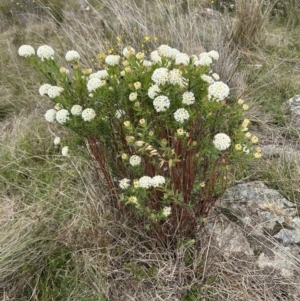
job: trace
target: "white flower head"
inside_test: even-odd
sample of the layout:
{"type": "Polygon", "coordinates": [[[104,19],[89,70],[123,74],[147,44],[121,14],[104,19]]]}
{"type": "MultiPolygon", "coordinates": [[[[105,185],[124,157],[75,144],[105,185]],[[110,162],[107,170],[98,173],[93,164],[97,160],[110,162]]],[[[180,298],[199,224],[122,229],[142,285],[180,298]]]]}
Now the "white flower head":
{"type": "Polygon", "coordinates": [[[158,85],[154,84],[156,85],[152,85],[148,90],[148,94],[149,98],[154,99],[156,97],[159,92],[161,92],[161,91],[158,85]]]}
{"type": "Polygon", "coordinates": [[[123,51],[123,56],[128,59],[130,57],[135,55],[135,49],[130,46],[128,46],[124,48],[123,51]]]}
{"type": "Polygon", "coordinates": [[[60,73],[63,74],[69,75],[70,73],[70,71],[64,67],[61,67],[60,69],[60,73]]]}
{"type": "Polygon", "coordinates": [[[140,89],[141,87],[141,82],[138,81],[134,83],[134,86],[136,90],[140,89]]]}
{"type": "Polygon", "coordinates": [[[47,110],[47,111],[44,116],[45,116],[45,119],[49,122],[55,122],[56,118],[56,113],[57,113],[55,109],[51,109],[47,110]]]}
{"type": "Polygon", "coordinates": [[[213,79],[217,81],[221,78],[220,77],[217,73],[213,73],[212,76],[213,79]]]}
{"type": "Polygon", "coordinates": [[[191,105],[194,104],[195,100],[195,97],[193,92],[188,92],[188,91],[184,93],[183,92],[182,99],[182,103],[187,105],[191,105]]]}
{"type": "Polygon", "coordinates": [[[139,60],[142,60],[144,58],[145,54],[143,52],[139,52],[136,54],[136,58],[139,60]]]}
{"type": "Polygon", "coordinates": [[[109,65],[114,66],[119,64],[120,60],[120,56],[118,55],[109,55],[105,58],[105,62],[109,65]]]}
{"type": "Polygon", "coordinates": [[[68,156],[69,154],[68,155],[69,150],[68,146],[64,146],[61,151],[63,156],[68,156]]]}
{"type": "Polygon", "coordinates": [[[62,92],[65,90],[61,87],[55,86],[51,86],[47,91],[47,96],[48,94],[49,98],[53,99],[59,96],[60,96],[61,92],[62,92]]]}
{"type": "Polygon", "coordinates": [[[186,130],[185,132],[183,128],[179,128],[178,130],[177,128],[177,134],[178,136],[182,136],[186,134],[186,130]]]}
{"type": "Polygon", "coordinates": [[[196,55],[191,55],[190,57],[193,64],[194,64],[195,61],[199,59],[198,58],[196,55]]]}
{"type": "Polygon", "coordinates": [[[169,81],[169,70],[167,68],[161,67],[163,68],[158,68],[155,70],[154,71],[151,77],[152,80],[158,85],[163,85],[169,81]]]}
{"type": "Polygon", "coordinates": [[[87,83],[87,88],[89,92],[93,92],[94,91],[100,87],[103,86],[103,83],[101,79],[96,77],[93,77],[89,79],[87,83]]]}
{"type": "Polygon", "coordinates": [[[144,176],[142,177],[138,180],[139,184],[139,187],[146,188],[148,188],[152,186],[152,181],[151,177],[148,176],[144,176]]]}
{"type": "Polygon", "coordinates": [[[137,92],[132,92],[131,94],[130,92],[129,99],[131,101],[133,101],[137,99],[137,92]]]}
{"type": "Polygon", "coordinates": [[[131,166],[135,166],[140,165],[141,161],[141,157],[136,155],[132,155],[134,156],[131,156],[129,162],[131,166]]]}
{"type": "Polygon", "coordinates": [[[91,108],[86,108],[88,109],[83,110],[81,114],[84,121],[90,121],[94,119],[96,115],[95,111],[91,108]]]}
{"type": "Polygon", "coordinates": [[[166,45],[160,45],[158,48],[158,53],[160,56],[169,57],[168,55],[172,48],[170,46],[166,45]]]}
{"type": "Polygon", "coordinates": [[[229,87],[224,83],[220,81],[216,81],[218,82],[215,82],[208,87],[208,94],[216,100],[218,101],[223,100],[229,95],[229,87]]]}
{"type": "Polygon", "coordinates": [[[61,141],[60,137],[55,137],[53,142],[54,144],[55,145],[59,145],[61,141]]]}
{"type": "Polygon", "coordinates": [[[80,59],[80,56],[78,52],[74,50],[71,50],[67,52],[65,56],[65,58],[68,62],[77,61],[80,59]]]}
{"type": "Polygon", "coordinates": [[[31,57],[29,56],[35,55],[35,51],[33,47],[29,45],[22,45],[18,50],[18,54],[22,57],[31,57]]]}
{"type": "Polygon", "coordinates": [[[105,70],[100,70],[96,72],[89,75],[89,79],[93,78],[106,79],[107,79],[109,75],[107,71],[108,70],[103,69],[105,70]]]}
{"type": "Polygon", "coordinates": [[[126,114],[127,113],[123,110],[120,109],[115,112],[115,117],[119,119],[120,118],[126,114]]]}
{"type": "Polygon", "coordinates": [[[154,187],[158,187],[160,185],[166,184],[164,183],[166,182],[164,177],[160,175],[156,175],[158,176],[154,176],[151,180],[152,186],[154,187]]]}
{"type": "Polygon", "coordinates": [[[171,207],[169,206],[167,206],[163,208],[163,212],[162,212],[165,217],[169,217],[167,216],[171,215],[171,207]]]}
{"type": "Polygon", "coordinates": [[[215,82],[213,78],[211,76],[204,74],[202,76],[201,74],[201,79],[205,82],[211,84],[213,84],[215,82]]]}
{"type": "Polygon", "coordinates": [[[184,80],[182,76],[182,71],[178,69],[174,69],[169,72],[169,80],[170,84],[174,84],[173,85],[177,84],[181,86],[183,86],[184,80]]]}
{"type": "Polygon", "coordinates": [[[212,63],[213,62],[211,57],[209,56],[207,52],[206,52],[199,54],[199,59],[194,61],[194,65],[197,66],[210,66],[212,63]]]}
{"type": "Polygon", "coordinates": [[[189,64],[190,58],[187,54],[183,53],[178,53],[175,58],[175,64],[178,65],[183,65],[187,66],[189,64]]]}
{"type": "Polygon", "coordinates": [[[147,60],[143,60],[143,66],[146,67],[151,67],[152,66],[152,62],[147,60]]]}
{"type": "Polygon", "coordinates": [[[71,109],[71,114],[75,116],[80,116],[82,112],[82,106],[78,105],[73,105],[71,109]]]}
{"type": "Polygon", "coordinates": [[[66,110],[66,109],[62,109],[58,111],[57,111],[56,115],[56,119],[59,123],[64,124],[69,118],[69,113],[70,115],[69,111],[66,110]]]}
{"type": "Polygon", "coordinates": [[[39,92],[41,96],[43,96],[47,95],[48,91],[51,86],[50,84],[46,84],[42,85],[39,89],[39,92]]]}
{"type": "Polygon", "coordinates": [[[123,179],[119,181],[119,187],[122,189],[127,189],[130,185],[130,180],[126,178],[123,178],[123,179]]]}
{"type": "Polygon", "coordinates": [[[139,206],[137,197],[133,196],[130,196],[128,199],[128,203],[133,204],[138,208],[139,206]]]}
{"type": "MultiPolygon", "coordinates": [[[[166,55],[166,57],[171,58],[176,60],[177,55],[180,54],[180,51],[175,48],[171,48],[166,55]]],[[[184,57],[179,58],[182,59],[184,59],[184,57]]]]}
{"type": "Polygon", "coordinates": [[[151,51],[150,57],[153,63],[161,63],[162,61],[162,60],[161,56],[160,56],[158,51],[153,51],[152,53],[151,51]]]}
{"type": "Polygon", "coordinates": [[[213,60],[217,61],[219,58],[219,53],[217,51],[213,50],[212,50],[207,53],[213,60]]]}
{"type": "Polygon", "coordinates": [[[229,148],[231,144],[231,140],[229,136],[223,133],[219,133],[214,136],[213,143],[216,149],[217,148],[219,150],[225,150],[229,148]]]}
{"type": "Polygon", "coordinates": [[[170,101],[167,96],[159,95],[161,96],[156,97],[153,102],[154,107],[157,112],[159,112],[166,111],[167,107],[168,109],[170,105],[170,101]]]}
{"type": "Polygon", "coordinates": [[[42,61],[44,61],[44,59],[53,59],[54,57],[54,52],[53,48],[47,45],[44,45],[40,46],[37,50],[37,54],[39,58],[41,58],[42,61]]]}
{"type": "Polygon", "coordinates": [[[183,108],[180,108],[175,111],[174,116],[175,120],[180,123],[183,123],[184,121],[189,119],[189,114],[187,110],[183,108]]]}

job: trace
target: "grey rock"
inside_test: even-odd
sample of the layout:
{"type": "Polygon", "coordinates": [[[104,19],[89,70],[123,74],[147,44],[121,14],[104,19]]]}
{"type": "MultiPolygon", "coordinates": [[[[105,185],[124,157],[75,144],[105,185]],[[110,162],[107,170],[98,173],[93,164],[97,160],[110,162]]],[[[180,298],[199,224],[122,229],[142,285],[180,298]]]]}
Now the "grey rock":
{"type": "MultiPolygon", "coordinates": [[[[294,149],[291,147],[284,147],[276,145],[264,145],[262,146],[261,146],[263,157],[266,158],[279,157],[291,162],[292,161],[299,161],[300,157],[300,153],[299,151],[294,149]]],[[[300,114],[299,117],[300,119],[300,114]]]]}
{"type": "Polygon", "coordinates": [[[251,182],[236,185],[227,190],[222,199],[216,206],[215,210],[218,214],[217,221],[212,224],[208,223],[207,225],[219,248],[223,250],[226,257],[230,256],[230,254],[241,253],[245,256],[250,256],[255,257],[258,253],[259,257],[254,260],[259,268],[273,267],[271,268],[278,270],[283,277],[291,277],[296,271],[300,273],[300,218],[298,215],[297,206],[285,198],[277,191],[268,187],[263,182],[251,182]]]}
{"type": "Polygon", "coordinates": [[[295,96],[286,101],[282,106],[282,108],[285,114],[286,114],[286,118],[290,126],[297,129],[300,129],[300,95],[295,95],[295,96]]]}

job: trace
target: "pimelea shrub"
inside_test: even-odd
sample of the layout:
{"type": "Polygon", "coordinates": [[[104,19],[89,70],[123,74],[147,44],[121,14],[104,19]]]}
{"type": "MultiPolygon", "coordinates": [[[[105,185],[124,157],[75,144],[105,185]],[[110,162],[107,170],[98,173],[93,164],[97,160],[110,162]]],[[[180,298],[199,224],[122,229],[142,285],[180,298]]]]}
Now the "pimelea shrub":
{"type": "MultiPolygon", "coordinates": [[[[80,54],[74,50],[68,51],[65,57],[67,64],[72,64],[72,68],[61,67],[56,64],[54,50],[45,44],[37,49],[37,57],[31,45],[22,45],[18,53],[34,64],[47,77],[48,82],[40,87],[39,92],[42,97],[49,98],[55,105],[45,113],[45,119],[51,123],[59,123],[73,131],[86,142],[87,150],[100,169],[102,176],[111,192],[111,205],[117,208],[120,216],[125,214],[136,225],[144,228],[158,241],[165,243],[184,238],[192,238],[214,204],[221,196],[230,183],[229,172],[236,168],[242,168],[248,159],[261,157],[260,148],[254,146],[259,140],[248,131],[249,120],[242,117],[249,106],[242,100],[233,100],[229,98],[229,88],[212,70],[214,62],[220,57],[216,51],[212,51],[190,56],[166,45],[161,45],[148,56],[141,52],[136,52],[130,45],[124,49],[122,54],[102,56],[102,70],[93,70],[80,67],[80,54]]],[[[72,154],[72,148],[64,146],[61,153],[65,156],[72,154]]],[[[54,142],[56,147],[61,141],[57,136],[54,142]]]]}

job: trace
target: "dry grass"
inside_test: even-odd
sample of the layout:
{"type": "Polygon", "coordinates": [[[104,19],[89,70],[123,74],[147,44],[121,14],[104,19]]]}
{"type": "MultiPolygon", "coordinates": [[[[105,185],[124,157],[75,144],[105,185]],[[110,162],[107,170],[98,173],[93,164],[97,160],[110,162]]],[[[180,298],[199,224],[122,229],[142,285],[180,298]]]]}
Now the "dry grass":
{"type": "MultiPolygon", "coordinates": [[[[204,50],[216,49],[221,56],[215,71],[232,87],[233,95],[243,97],[251,106],[248,114],[254,125],[252,129],[267,143],[278,129],[274,124],[269,131],[265,127],[282,117],[279,108],[284,98],[295,92],[294,83],[286,88],[285,82],[300,72],[286,61],[282,62],[277,58],[294,59],[297,55],[297,42],[293,42],[293,30],[286,38],[286,47],[265,45],[264,41],[272,27],[267,19],[272,7],[262,7],[264,1],[236,1],[236,13],[232,22],[228,15],[215,14],[211,16],[203,13],[204,7],[197,5],[197,1],[156,0],[152,1],[114,1],[102,0],[91,3],[88,10],[82,10],[70,3],[64,14],[64,20],[59,29],[54,19],[29,13],[22,17],[22,28],[1,26],[3,31],[0,40],[0,82],[0,187],[2,194],[0,201],[1,224],[0,239],[0,295],[3,300],[166,300],[252,301],[299,300],[296,280],[282,278],[276,271],[259,270],[251,256],[225,254],[208,232],[201,232],[196,242],[173,249],[157,249],[149,237],[129,225],[126,218],[117,222],[112,221],[113,209],[107,207],[106,201],[109,195],[97,181],[92,167],[85,159],[77,156],[66,161],[52,145],[55,129],[46,126],[43,120],[44,111],[49,107],[48,103],[39,101],[37,90],[44,79],[33,74],[27,66],[23,66],[16,54],[18,47],[23,43],[34,45],[49,44],[57,50],[57,56],[63,66],[66,50],[75,49],[82,55],[84,67],[97,68],[97,54],[108,50],[112,45],[117,52],[129,43],[136,49],[152,49],[161,44],[168,44],[190,54],[198,54],[204,50]],[[273,111],[267,106],[280,93],[273,111]],[[150,36],[150,43],[145,41],[146,34],[150,36]],[[121,37],[120,45],[116,37],[121,37]],[[254,65],[264,65],[261,69],[254,65]]],[[[295,166],[280,158],[263,161],[265,169],[256,168],[254,174],[299,201],[299,191],[295,177],[295,166]]],[[[283,136],[279,137],[291,146],[295,146],[296,136],[283,136]]],[[[276,242],[257,242],[266,246],[276,242]]]]}
{"type": "Polygon", "coordinates": [[[255,0],[243,0],[241,1],[235,1],[235,5],[236,13],[235,18],[233,22],[230,36],[235,47],[243,49],[247,49],[252,47],[258,44],[261,37],[261,33],[264,29],[265,25],[268,21],[269,15],[273,8],[274,4],[267,4],[263,1],[255,0]]]}

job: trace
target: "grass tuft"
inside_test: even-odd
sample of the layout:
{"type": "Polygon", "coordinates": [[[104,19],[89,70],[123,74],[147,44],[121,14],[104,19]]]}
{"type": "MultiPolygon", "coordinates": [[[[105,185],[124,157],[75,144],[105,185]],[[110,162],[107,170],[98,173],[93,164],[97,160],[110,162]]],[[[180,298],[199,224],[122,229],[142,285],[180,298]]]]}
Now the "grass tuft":
{"type": "MultiPolygon", "coordinates": [[[[23,44],[39,45],[48,44],[59,50],[55,57],[65,67],[64,55],[67,50],[76,49],[82,57],[83,65],[96,71],[99,67],[98,54],[110,50],[115,53],[129,44],[138,49],[143,48],[146,52],[164,43],[191,54],[214,49],[221,54],[215,71],[231,86],[232,96],[243,98],[251,106],[246,116],[253,122],[250,131],[258,135],[262,144],[284,145],[282,154],[277,157],[264,156],[252,170],[231,175],[232,181],[262,180],[298,205],[300,201],[299,182],[299,160],[290,161],[286,156],[290,148],[299,153],[299,129],[288,128],[282,107],[283,102],[298,93],[300,73],[299,56],[299,0],[265,1],[216,1],[214,6],[209,2],[168,0],[92,1],[79,5],[74,1],[52,1],[54,7],[47,10],[48,2],[43,0],[39,6],[28,1],[13,1],[3,0],[0,5],[0,189],[0,297],[4,300],[170,300],[194,301],[199,300],[221,301],[228,300],[299,300],[298,284],[292,279],[284,279],[274,272],[258,271],[252,258],[226,255],[207,232],[201,232],[196,242],[186,241],[175,250],[155,248],[151,239],[136,229],[127,227],[126,217],[114,224],[111,219],[114,209],[107,206],[109,193],[98,181],[97,174],[86,158],[80,155],[83,150],[79,147],[77,154],[67,159],[61,156],[61,149],[53,146],[55,127],[49,127],[42,116],[51,105],[39,97],[38,88],[46,80],[33,74],[28,67],[21,64],[16,50],[23,44]],[[214,8],[212,15],[207,13],[206,8],[214,8]]],[[[61,133],[63,142],[67,133],[61,133]]]]}

